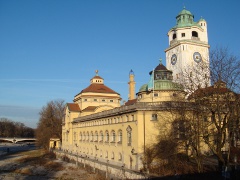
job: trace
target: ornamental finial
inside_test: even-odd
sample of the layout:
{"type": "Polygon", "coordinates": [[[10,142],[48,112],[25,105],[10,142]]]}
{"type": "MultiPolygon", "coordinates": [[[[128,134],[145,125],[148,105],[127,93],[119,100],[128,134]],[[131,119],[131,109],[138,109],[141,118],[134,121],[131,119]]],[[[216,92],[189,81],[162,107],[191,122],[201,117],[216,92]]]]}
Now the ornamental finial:
{"type": "Polygon", "coordinates": [[[98,76],[98,70],[95,70],[96,76],[98,76]]]}
{"type": "Polygon", "coordinates": [[[160,63],[161,65],[162,63],[162,58],[159,59],[160,63]]]}

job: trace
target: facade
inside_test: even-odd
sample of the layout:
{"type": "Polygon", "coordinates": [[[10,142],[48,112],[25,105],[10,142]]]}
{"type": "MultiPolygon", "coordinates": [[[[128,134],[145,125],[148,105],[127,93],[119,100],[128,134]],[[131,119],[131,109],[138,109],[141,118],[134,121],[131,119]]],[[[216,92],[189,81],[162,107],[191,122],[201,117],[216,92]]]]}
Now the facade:
{"type": "MultiPolygon", "coordinates": [[[[66,105],[65,116],[62,128],[62,149],[65,151],[80,155],[80,156],[98,160],[98,162],[103,162],[120,167],[124,167],[128,169],[139,170],[143,167],[141,158],[144,152],[144,148],[155,140],[158,130],[155,126],[159,119],[158,117],[159,111],[163,111],[167,104],[182,99],[184,102],[184,92],[182,88],[179,84],[172,82],[172,71],[167,70],[165,66],[160,63],[154,70],[150,72],[150,82],[144,84],[136,94],[137,98],[130,98],[124,105],[119,106],[120,95],[103,84],[103,81],[99,82],[102,78],[97,75],[91,79],[91,85],[74,97],[74,103],[69,103],[66,105]],[[99,90],[92,86],[100,85],[107,91],[95,92],[99,90]],[[153,89],[150,89],[151,83],[152,80],[153,89]],[[98,100],[99,105],[97,105],[95,99],[98,100]],[[104,104],[102,101],[104,96],[104,104]]],[[[129,76],[129,90],[131,91],[136,87],[130,87],[135,85],[134,76],[132,70],[129,76]]]]}
{"type": "Polygon", "coordinates": [[[176,82],[176,80],[184,67],[191,66],[200,62],[208,59],[208,53],[209,47],[207,33],[207,24],[205,20],[201,18],[197,23],[193,21],[193,15],[184,8],[177,17],[177,25],[168,32],[169,40],[169,47],[165,50],[166,54],[166,64],[167,68],[160,62],[153,71],[149,71],[150,79],[148,83],[142,85],[135,95],[135,83],[132,69],[129,74],[129,95],[128,100],[125,104],[120,105],[121,98],[119,94],[104,84],[104,79],[98,75],[98,70],[90,81],[90,85],[75,96],[72,103],[66,103],[65,114],[62,125],[62,144],[61,149],[65,152],[78,155],[82,158],[86,158],[95,162],[108,164],[120,168],[139,171],[143,168],[143,164],[142,160],[145,148],[155,142],[160,129],[157,125],[167,113],[167,108],[178,102],[185,102],[186,100],[183,86],[176,82]]]}

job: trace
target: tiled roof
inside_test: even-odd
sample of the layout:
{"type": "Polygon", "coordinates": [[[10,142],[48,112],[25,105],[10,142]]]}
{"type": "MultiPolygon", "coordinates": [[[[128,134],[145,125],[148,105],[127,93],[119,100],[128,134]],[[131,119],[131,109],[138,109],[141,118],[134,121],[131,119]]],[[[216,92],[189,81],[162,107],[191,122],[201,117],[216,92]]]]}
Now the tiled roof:
{"type": "Polygon", "coordinates": [[[157,70],[161,70],[168,71],[168,70],[164,65],[160,63],[154,70],[156,71],[157,70]]]}
{"type": "Polygon", "coordinates": [[[131,99],[133,100],[129,100],[124,104],[127,106],[134,104],[137,102],[137,99],[131,99]]]}
{"type": "Polygon", "coordinates": [[[89,111],[93,111],[98,107],[96,106],[89,106],[81,111],[83,111],[84,112],[89,111]]]}
{"type": "Polygon", "coordinates": [[[103,78],[99,76],[95,76],[91,79],[103,79],[103,78]]]}
{"type": "Polygon", "coordinates": [[[67,104],[69,111],[80,112],[81,111],[79,105],[75,103],[67,103],[67,104]]]}
{"type": "Polygon", "coordinates": [[[108,87],[103,84],[92,84],[90,85],[86,88],[81,91],[81,93],[89,92],[100,93],[111,93],[118,94],[118,93],[108,87]]]}
{"type": "Polygon", "coordinates": [[[210,96],[216,94],[222,94],[230,92],[233,92],[231,91],[227,88],[224,87],[224,88],[221,87],[217,88],[213,86],[209,86],[211,87],[201,88],[197,89],[189,98],[191,98],[195,96],[195,97],[199,97],[210,96]]]}

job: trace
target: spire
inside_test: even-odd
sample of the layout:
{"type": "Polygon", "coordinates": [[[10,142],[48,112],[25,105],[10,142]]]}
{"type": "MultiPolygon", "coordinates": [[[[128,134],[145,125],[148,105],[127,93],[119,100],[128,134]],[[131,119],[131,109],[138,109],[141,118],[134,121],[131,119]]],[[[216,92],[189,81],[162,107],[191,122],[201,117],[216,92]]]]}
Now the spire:
{"type": "Polygon", "coordinates": [[[131,69],[129,73],[129,83],[128,81],[129,86],[129,90],[128,99],[131,100],[135,99],[135,86],[136,82],[134,80],[134,73],[132,69],[131,69]]]}

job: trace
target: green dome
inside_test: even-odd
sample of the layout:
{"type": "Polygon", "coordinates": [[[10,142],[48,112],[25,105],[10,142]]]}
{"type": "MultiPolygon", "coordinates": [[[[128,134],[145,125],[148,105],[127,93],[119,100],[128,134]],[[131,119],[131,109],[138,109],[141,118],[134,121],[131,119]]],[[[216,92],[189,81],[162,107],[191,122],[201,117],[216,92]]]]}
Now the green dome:
{"type": "Polygon", "coordinates": [[[149,85],[145,84],[141,86],[139,90],[139,92],[147,91],[147,88],[148,86],[149,85]]]}
{"type": "Polygon", "coordinates": [[[201,27],[198,23],[194,22],[194,15],[189,11],[185,9],[185,6],[184,8],[176,17],[177,23],[178,24],[171,29],[173,29],[185,27],[197,26],[201,28],[201,27]]]}
{"type": "Polygon", "coordinates": [[[181,15],[189,15],[193,16],[192,13],[184,8],[177,16],[177,17],[181,15]]]}

